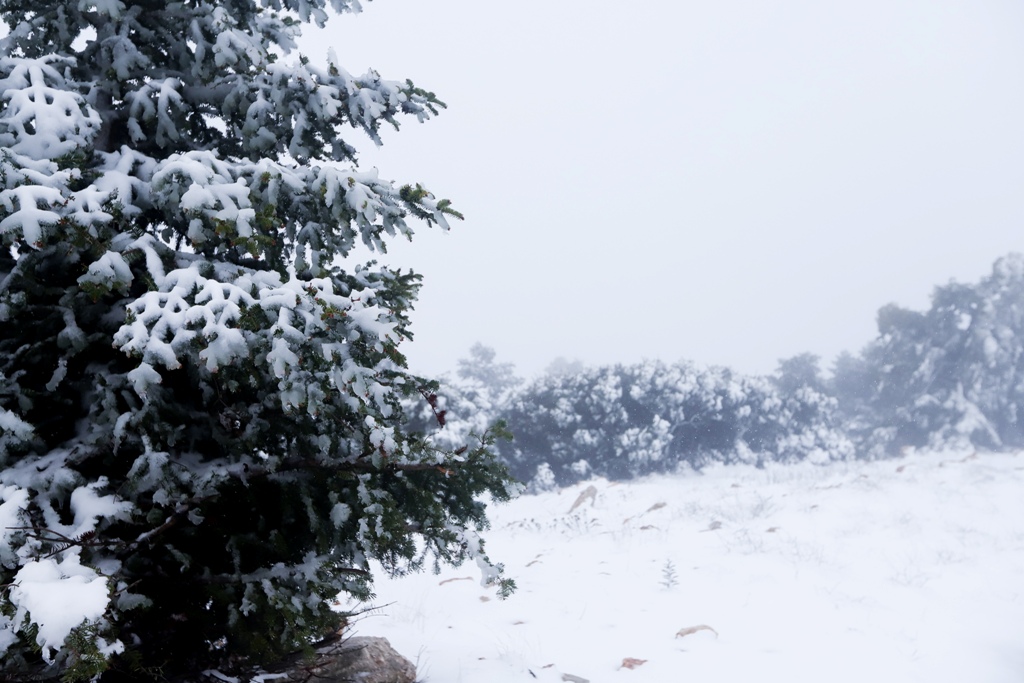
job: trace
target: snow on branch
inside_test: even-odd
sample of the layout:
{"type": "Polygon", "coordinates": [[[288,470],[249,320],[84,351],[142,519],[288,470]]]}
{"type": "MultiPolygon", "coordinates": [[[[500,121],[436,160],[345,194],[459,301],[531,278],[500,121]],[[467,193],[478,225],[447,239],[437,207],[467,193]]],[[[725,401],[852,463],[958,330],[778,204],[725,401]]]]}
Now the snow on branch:
{"type": "MultiPolygon", "coordinates": [[[[18,625],[30,618],[37,627],[36,642],[41,649],[44,660],[52,663],[55,650],[61,649],[72,631],[86,623],[99,621],[107,610],[110,599],[108,581],[93,569],[81,564],[78,555],[70,554],[62,559],[49,558],[25,563],[15,576],[15,584],[9,592],[9,602],[17,609],[11,623],[18,625]]],[[[124,650],[120,641],[108,642],[104,640],[98,649],[107,656],[124,650]]]]}
{"type": "Polygon", "coordinates": [[[101,122],[98,114],[86,105],[82,97],[72,89],[58,67],[71,68],[74,60],[56,55],[48,55],[37,59],[0,58],[0,100],[3,104],[3,111],[0,115],[0,144],[14,154],[23,155],[32,159],[57,159],[87,147],[97,132],[101,122]]]}
{"type": "MultiPolygon", "coordinates": [[[[243,358],[264,364],[281,383],[282,400],[286,408],[307,405],[312,409],[316,402],[302,359],[308,351],[318,349],[320,358],[334,362],[337,368],[331,379],[336,390],[354,386],[353,393],[389,410],[386,391],[372,376],[376,373],[354,361],[350,347],[353,342],[365,338],[381,354],[385,343],[395,342],[397,324],[389,312],[374,303],[375,293],[368,289],[341,295],[330,278],[282,281],[277,272],[240,272],[231,283],[204,277],[197,268],[178,268],[157,281],[159,289],[147,293],[128,305],[129,318],[114,337],[114,344],[124,352],[139,356],[144,364],[177,370],[187,358],[196,360],[212,373],[243,358]],[[247,309],[260,309],[270,322],[266,328],[249,330],[240,322],[247,309]]],[[[135,381],[140,394],[155,381],[149,374],[135,381]]]]}

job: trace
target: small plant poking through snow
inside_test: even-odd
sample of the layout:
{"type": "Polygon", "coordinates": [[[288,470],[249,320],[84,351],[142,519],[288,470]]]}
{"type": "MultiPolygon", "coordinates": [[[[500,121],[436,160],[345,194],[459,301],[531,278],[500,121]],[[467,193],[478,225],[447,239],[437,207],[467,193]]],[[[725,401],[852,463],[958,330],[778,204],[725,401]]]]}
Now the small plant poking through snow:
{"type": "Polygon", "coordinates": [[[662,578],[660,583],[666,590],[670,590],[678,585],[678,576],[673,562],[669,559],[665,561],[662,570],[662,578]]]}

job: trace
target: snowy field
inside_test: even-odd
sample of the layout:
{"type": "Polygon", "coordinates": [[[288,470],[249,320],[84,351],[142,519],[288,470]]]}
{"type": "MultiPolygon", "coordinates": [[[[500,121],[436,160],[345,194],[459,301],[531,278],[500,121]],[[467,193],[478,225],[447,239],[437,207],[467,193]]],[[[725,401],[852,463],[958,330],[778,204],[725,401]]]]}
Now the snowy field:
{"type": "Polygon", "coordinates": [[[376,604],[383,607],[356,623],[357,634],[383,636],[417,664],[419,680],[430,683],[500,683],[586,679],[592,682],[757,681],[796,683],[963,683],[1019,683],[1024,680],[1024,454],[980,455],[911,455],[900,460],[820,466],[718,467],[705,472],[616,484],[601,480],[492,508],[493,529],[486,535],[490,557],[503,562],[520,589],[505,602],[481,586],[475,565],[392,580],[378,579],[376,604]],[[592,484],[597,493],[570,513],[573,504],[592,484]]]}

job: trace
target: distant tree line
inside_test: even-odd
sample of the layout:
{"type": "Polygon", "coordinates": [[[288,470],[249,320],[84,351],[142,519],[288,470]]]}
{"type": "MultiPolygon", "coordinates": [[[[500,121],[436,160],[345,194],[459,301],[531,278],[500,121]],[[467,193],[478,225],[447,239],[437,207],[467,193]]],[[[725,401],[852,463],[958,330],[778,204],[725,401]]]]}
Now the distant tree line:
{"type": "Polygon", "coordinates": [[[437,446],[451,448],[496,419],[506,420],[516,438],[500,450],[515,476],[536,490],[567,485],[591,476],[623,479],[715,463],[818,462],[897,455],[902,449],[968,447],[995,449],[1024,446],[1024,257],[1012,254],[996,262],[992,274],[973,285],[953,283],[935,288],[930,309],[922,313],[889,305],[878,311],[878,336],[857,355],[842,353],[826,377],[816,356],[806,353],[780,362],[773,376],[746,376],[722,367],[705,367],[689,362],[665,363],[657,361],[589,368],[559,359],[544,375],[527,384],[517,377],[513,365],[496,362],[494,350],[477,344],[461,362],[456,376],[446,379],[444,395],[431,410],[422,409],[424,425],[441,409],[447,424],[437,446]]]}

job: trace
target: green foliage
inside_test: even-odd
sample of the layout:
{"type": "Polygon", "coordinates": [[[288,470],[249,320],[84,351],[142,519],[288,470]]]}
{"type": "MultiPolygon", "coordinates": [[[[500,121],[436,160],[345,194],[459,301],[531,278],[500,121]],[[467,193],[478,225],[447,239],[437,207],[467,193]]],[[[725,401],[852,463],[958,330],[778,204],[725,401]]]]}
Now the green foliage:
{"type": "Polygon", "coordinates": [[[95,624],[84,623],[71,630],[66,640],[64,646],[67,653],[67,663],[61,678],[64,683],[77,683],[96,679],[110,667],[108,657],[101,652],[97,642],[102,635],[95,624]]]}

